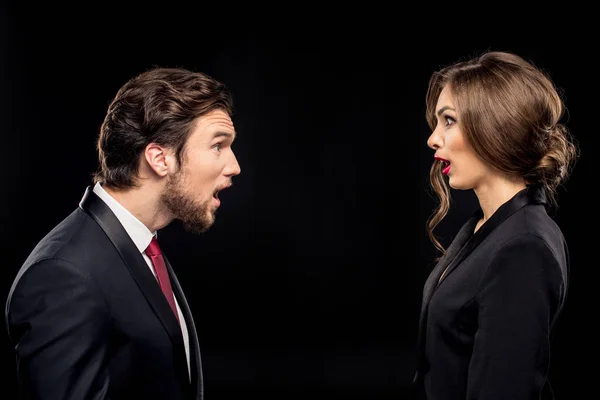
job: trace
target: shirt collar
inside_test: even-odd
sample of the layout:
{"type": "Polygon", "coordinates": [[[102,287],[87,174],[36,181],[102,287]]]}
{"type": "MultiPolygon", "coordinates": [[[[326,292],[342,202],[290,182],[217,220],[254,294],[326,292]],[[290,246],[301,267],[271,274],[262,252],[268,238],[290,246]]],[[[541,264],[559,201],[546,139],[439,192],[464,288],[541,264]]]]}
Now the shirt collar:
{"type": "Polygon", "coordinates": [[[157,232],[152,232],[138,219],[128,210],[113,197],[109,193],[104,190],[100,183],[96,183],[92,191],[101,199],[102,199],[115,215],[138,249],[143,254],[151,241],[157,234],[157,232]]]}

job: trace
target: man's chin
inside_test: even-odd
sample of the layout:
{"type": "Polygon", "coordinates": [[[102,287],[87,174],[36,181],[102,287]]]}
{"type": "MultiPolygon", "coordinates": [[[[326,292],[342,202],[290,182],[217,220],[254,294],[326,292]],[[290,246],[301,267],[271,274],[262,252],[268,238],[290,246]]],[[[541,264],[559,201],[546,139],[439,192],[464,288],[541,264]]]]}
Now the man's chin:
{"type": "Polygon", "coordinates": [[[212,215],[209,217],[201,220],[197,220],[181,219],[180,220],[184,229],[185,230],[190,233],[200,234],[205,232],[213,225],[215,220],[214,215],[212,215]]]}
{"type": "Polygon", "coordinates": [[[188,222],[183,222],[182,225],[185,231],[192,234],[201,234],[207,231],[209,227],[205,225],[201,225],[186,223],[188,222]]]}

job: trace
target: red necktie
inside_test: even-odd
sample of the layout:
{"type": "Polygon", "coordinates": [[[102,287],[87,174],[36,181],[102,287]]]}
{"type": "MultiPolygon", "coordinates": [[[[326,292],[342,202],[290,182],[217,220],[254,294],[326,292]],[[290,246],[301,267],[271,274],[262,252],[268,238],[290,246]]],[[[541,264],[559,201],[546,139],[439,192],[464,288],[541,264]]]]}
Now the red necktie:
{"type": "Polygon", "coordinates": [[[158,279],[158,282],[178,321],[179,321],[179,318],[168,273],[161,250],[155,237],[154,236],[145,252],[148,255],[152,262],[158,279]]]}

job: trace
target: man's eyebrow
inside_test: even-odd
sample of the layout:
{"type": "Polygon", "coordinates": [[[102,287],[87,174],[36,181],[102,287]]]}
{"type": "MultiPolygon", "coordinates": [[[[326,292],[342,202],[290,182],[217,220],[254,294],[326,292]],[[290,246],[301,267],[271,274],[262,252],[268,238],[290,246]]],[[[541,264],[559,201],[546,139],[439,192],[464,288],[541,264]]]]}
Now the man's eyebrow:
{"type": "Polygon", "coordinates": [[[213,139],[216,138],[221,137],[225,137],[229,139],[234,140],[236,136],[236,135],[234,132],[233,134],[229,132],[222,131],[218,131],[213,134],[213,139]]]}
{"type": "Polygon", "coordinates": [[[437,111],[437,115],[440,116],[441,116],[442,113],[447,110],[455,111],[455,109],[449,106],[445,106],[443,107],[439,110],[437,111]]]}

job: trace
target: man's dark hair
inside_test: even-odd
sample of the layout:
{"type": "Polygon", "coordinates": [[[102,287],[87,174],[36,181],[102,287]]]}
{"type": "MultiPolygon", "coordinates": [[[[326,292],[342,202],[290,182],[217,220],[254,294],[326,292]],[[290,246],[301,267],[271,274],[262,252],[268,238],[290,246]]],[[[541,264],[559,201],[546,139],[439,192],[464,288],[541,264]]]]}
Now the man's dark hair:
{"type": "Polygon", "coordinates": [[[188,137],[195,124],[197,118],[217,109],[222,110],[231,116],[233,112],[232,94],[224,84],[203,73],[190,71],[179,68],[154,68],[134,77],[121,87],[109,106],[100,131],[97,146],[100,166],[98,171],[94,176],[94,183],[100,182],[110,187],[124,189],[136,186],[140,157],[147,145],[153,142],[159,145],[175,149],[178,162],[181,166],[183,152],[188,137]]]}

